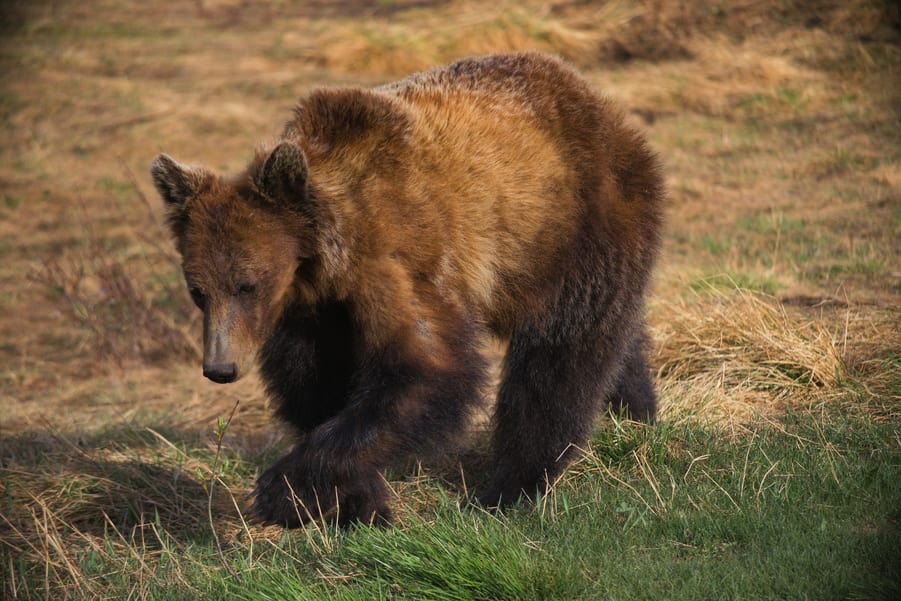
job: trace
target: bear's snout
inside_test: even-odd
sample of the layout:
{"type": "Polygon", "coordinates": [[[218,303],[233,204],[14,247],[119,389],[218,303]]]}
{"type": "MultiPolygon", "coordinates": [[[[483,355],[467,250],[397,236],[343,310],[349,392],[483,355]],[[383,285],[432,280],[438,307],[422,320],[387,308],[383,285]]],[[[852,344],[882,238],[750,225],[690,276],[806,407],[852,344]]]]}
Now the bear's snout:
{"type": "Polygon", "coordinates": [[[220,363],[208,365],[203,364],[203,375],[214,382],[222,384],[231,383],[236,380],[238,371],[236,363],[229,363],[225,364],[220,363]]]}

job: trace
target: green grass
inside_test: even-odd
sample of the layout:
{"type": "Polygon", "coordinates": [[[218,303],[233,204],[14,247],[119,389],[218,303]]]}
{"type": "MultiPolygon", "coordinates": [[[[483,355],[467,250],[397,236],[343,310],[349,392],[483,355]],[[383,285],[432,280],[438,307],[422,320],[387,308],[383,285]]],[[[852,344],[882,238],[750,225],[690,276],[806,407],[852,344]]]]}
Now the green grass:
{"type": "MultiPolygon", "coordinates": [[[[146,599],[224,598],[254,600],[287,599],[888,599],[901,597],[899,562],[901,555],[901,457],[896,420],[833,408],[821,414],[788,415],[779,421],[760,421],[734,432],[700,424],[648,427],[608,421],[597,434],[592,447],[553,494],[535,506],[522,506],[499,516],[479,510],[434,478],[392,484],[429,499],[424,507],[410,508],[401,497],[398,526],[387,529],[358,528],[344,533],[322,525],[282,534],[278,539],[252,541],[248,531],[225,544],[221,559],[204,516],[195,516],[194,527],[170,531],[159,514],[146,516],[132,532],[113,528],[92,547],[64,527],[56,533],[77,569],[55,571],[49,581],[54,596],[115,598],[127,591],[146,599]]],[[[28,565],[26,555],[5,547],[0,565],[0,577],[8,586],[43,596],[46,566],[28,565]]],[[[249,482],[248,463],[235,456],[219,467],[226,480],[249,482]]],[[[133,490],[134,473],[112,470],[106,476],[133,490]]],[[[85,482],[73,484],[64,496],[91,498],[85,482]]],[[[182,477],[197,497],[207,494],[186,469],[182,477]]],[[[187,455],[205,455],[201,450],[187,449],[187,455]]]]}
{"type": "Polygon", "coordinates": [[[758,277],[752,274],[735,272],[722,272],[689,282],[689,288],[695,292],[704,292],[712,290],[734,290],[738,288],[751,291],[760,292],[770,295],[774,295],[784,286],[777,280],[764,276],[758,277]]]}

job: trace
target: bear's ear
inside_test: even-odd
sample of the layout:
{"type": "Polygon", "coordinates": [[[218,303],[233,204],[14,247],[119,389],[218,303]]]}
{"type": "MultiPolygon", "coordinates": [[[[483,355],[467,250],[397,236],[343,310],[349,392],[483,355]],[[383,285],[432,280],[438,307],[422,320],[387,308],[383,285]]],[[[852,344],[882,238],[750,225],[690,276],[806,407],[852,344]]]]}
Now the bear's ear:
{"type": "Polygon", "coordinates": [[[306,158],[301,148],[292,142],[284,141],[275,147],[263,163],[255,179],[256,186],[261,194],[274,203],[296,207],[307,198],[307,175],[308,171],[306,158]]]}
{"type": "Polygon", "coordinates": [[[172,208],[182,207],[191,198],[196,196],[204,180],[205,173],[203,169],[186,166],[176,161],[166,154],[160,154],[153,161],[150,169],[154,184],[158,192],[165,202],[172,208]]]}

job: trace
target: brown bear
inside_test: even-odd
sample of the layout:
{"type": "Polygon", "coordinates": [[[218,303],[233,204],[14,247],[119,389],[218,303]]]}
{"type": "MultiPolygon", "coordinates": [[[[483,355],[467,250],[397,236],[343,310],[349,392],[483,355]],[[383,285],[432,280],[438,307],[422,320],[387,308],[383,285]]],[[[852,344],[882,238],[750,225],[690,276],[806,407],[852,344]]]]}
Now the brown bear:
{"type": "Polygon", "coordinates": [[[186,166],[161,153],[150,167],[154,183],[165,202],[190,294],[204,315],[203,375],[220,384],[237,380],[256,362],[279,415],[301,432],[298,444],[258,479],[253,507],[262,521],[294,528],[312,517],[349,522],[389,522],[391,514],[383,471],[402,460],[447,451],[459,437],[485,393],[488,365],[482,350],[489,335],[508,340],[494,414],[492,480],[478,500],[493,508],[545,492],[590,434],[597,414],[606,402],[640,420],[654,419],[656,399],[644,353],[643,301],[659,245],[663,189],[659,164],[640,134],[624,124],[622,114],[562,61],[536,52],[466,59],[373,89],[322,88],[302,99],[278,140],[259,150],[244,172],[223,178],[203,168],[186,166]]]}

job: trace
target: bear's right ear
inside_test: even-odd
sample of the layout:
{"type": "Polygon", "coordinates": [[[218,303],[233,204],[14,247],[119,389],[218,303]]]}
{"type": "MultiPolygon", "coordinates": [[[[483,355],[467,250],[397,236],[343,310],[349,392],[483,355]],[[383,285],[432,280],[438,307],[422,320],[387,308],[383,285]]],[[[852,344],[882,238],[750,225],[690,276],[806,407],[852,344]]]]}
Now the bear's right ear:
{"type": "Polygon", "coordinates": [[[269,200],[277,204],[297,207],[307,198],[307,176],[308,172],[307,161],[302,149],[295,142],[283,141],[274,148],[264,162],[255,178],[254,183],[261,194],[269,200]]]}
{"type": "Polygon", "coordinates": [[[159,154],[152,163],[150,170],[155,187],[160,195],[170,208],[176,208],[183,207],[190,198],[196,196],[204,180],[204,171],[199,168],[194,168],[181,164],[165,154],[159,154]]]}

